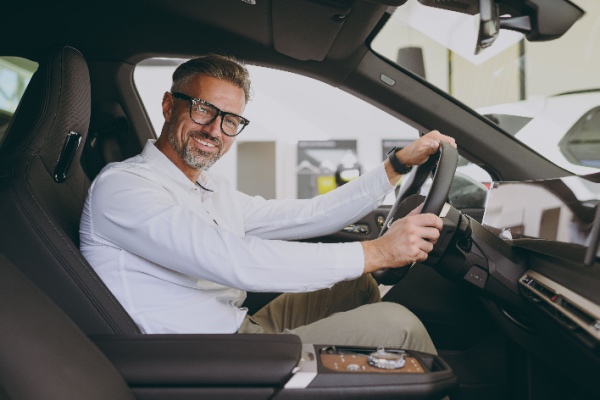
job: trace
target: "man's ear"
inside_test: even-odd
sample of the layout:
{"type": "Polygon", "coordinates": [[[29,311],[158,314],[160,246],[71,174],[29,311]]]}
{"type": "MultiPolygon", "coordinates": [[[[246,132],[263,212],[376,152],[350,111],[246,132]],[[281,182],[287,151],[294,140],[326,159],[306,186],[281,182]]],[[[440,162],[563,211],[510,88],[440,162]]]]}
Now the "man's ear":
{"type": "Polygon", "coordinates": [[[170,122],[171,117],[172,115],[174,104],[174,99],[170,92],[165,92],[162,103],[163,114],[165,121],[166,122],[170,122]]]}

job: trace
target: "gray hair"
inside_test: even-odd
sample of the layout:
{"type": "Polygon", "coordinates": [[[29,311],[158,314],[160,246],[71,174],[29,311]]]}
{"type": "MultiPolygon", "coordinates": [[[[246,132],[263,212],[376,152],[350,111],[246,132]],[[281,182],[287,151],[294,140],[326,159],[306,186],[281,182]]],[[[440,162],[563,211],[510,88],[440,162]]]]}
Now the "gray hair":
{"type": "Polygon", "coordinates": [[[177,91],[186,86],[190,79],[196,75],[201,74],[207,75],[216,78],[225,80],[232,83],[244,91],[246,103],[251,99],[251,83],[248,71],[244,65],[232,56],[228,56],[210,53],[206,55],[189,60],[178,66],[173,75],[172,91],[177,91]]]}

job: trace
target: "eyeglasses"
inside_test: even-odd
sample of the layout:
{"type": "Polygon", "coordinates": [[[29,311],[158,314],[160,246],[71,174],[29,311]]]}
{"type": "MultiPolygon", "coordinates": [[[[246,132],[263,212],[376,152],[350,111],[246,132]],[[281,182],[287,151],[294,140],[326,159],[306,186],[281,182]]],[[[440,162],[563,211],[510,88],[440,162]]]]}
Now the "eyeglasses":
{"type": "Polygon", "coordinates": [[[221,121],[220,128],[225,135],[232,137],[239,135],[242,131],[250,122],[248,119],[236,114],[222,111],[210,103],[200,99],[191,97],[179,92],[172,92],[173,97],[184,100],[190,101],[190,118],[196,123],[202,125],[210,125],[217,117],[222,116],[221,121]]]}

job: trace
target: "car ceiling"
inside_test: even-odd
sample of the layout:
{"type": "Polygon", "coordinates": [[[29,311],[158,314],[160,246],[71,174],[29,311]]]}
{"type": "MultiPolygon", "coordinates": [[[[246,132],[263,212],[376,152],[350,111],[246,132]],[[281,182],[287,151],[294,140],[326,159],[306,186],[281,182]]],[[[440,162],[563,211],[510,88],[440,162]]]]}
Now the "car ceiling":
{"type": "MultiPolygon", "coordinates": [[[[424,93],[418,78],[388,65],[369,52],[367,45],[369,37],[386,18],[389,7],[404,4],[405,0],[256,0],[254,5],[246,3],[251,0],[133,0],[129,1],[107,0],[100,2],[19,2],[14,0],[3,7],[0,16],[0,55],[25,57],[35,61],[39,59],[51,45],[70,45],[81,51],[90,64],[104,65],[108,62],[135,64],[144,59],[156,56],[185,58],[209,52],[232,54],[244,61],[301,73],[313,77],[358,95],[417,127],[425,129],[438,129],[460,140],[463,155],[476,162],[482,147],[470,138],[486,135],[495,139],[483,142],[487,164],[491,171],[501,171],[504,165],[512,165],[513,170],[504,179],[529,179],[546,176],[562,176],[564,172],[540,157],[533,156],[509,135],[502,137],[492,123],[455,102],[448,108],[448,95],[430,86],[424,93]],[[381,85],[379,72],[387,69],[399,82],[396,88],[391,89],[381,85]],[[523,154],[510,160],[509,154],[523,154]]],[[[516,11],[523,0],[504,0],[516,11]]],[[[458,0],[453,3],[472,3],[479,0],[458,0]]]]}
{"type": "MultiPolygon", "coordinates": [[[[320,61],[320,73],[335,81],[346,75],[339,69],[341,65],[355,65],[366,50],[366,40],[390,6],[403,5],[407,0],[180,0],[173,1],[148,0],[85,2],[64,1],[60,2],[23,2],[12,0],[9,4],[3,5],[0,15],[0,37],[6,38],[0,44],[1,55],[20,56],[35,60],[52,44],[70,45],[78,49],[89,59],[119,60],[135,63],[152,56],[186,57],[211,51],[236,54],[239,58],[293,66],[296,61],[320,61]]],[[[452,3],[468,6],[480,0],[457,0],[443,3],[443,9],[452,3]]],[[[502,3],[516,14],[520,0],[506,0],[502,3]]]]}
{"type": "Polygon", "coordinates": [[[187,0],[173,1],[153,0],[124,2],[110,0],[101,2],[77,3],[42,3],[14,2],[6,7],[0,15],[0,37],[11,38],[0,43],[0,52],[4,55],[20,56],[35,60],[52,44],[68,44],[78,49],[89,59],[122,60],[134,63],[154,55],[182,57],[213,51],[236,54],[239,58],[274,63],[293,64],[295,59],[320,61],[325,58],[331,62],[330,77],[339,79],[341,71],[335,71],[341,60],[356,57],[357,61],[365,50],[365,40],[385,13],[388,5],[364,1],[329,0],[300,2],[296,0],[257,0],[254,6],[241,0],[187,0]],[[313,39],[322,34],[331,36],[331,43],[313,39]],[[292,31],[306,31],[305,35],[294,35],[292,31]]]}

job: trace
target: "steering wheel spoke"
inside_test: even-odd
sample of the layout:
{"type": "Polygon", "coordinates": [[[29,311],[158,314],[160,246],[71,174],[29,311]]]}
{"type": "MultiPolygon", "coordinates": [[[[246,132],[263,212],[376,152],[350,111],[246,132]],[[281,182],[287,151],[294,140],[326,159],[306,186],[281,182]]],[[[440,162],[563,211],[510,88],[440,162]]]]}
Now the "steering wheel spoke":
{"type": "MultiPolygon", "coordinates": [[[[447,199],[458,163],[458,151],[448,143],[442,142],[437,153],[433,155],[424,163],[416,167],[405,178],[402,188],[398,191],[396,200],[389,213],[379,236],[383,235],[395,220],[402,218],[423,202],[421,213],[431,213],[440,215],[447,199]],[[429,194],[425,197],[417,194],[419,190],[433,170],[435,170],[433,180],[429,194]]],[[[400,267],[380,270],[372,273],[378,283],[392,285],[400,281],[408,272],[410,266],[398,266],[400,267]]],[[[436,252],[444,251],[437,246],[436,252]]]]}

